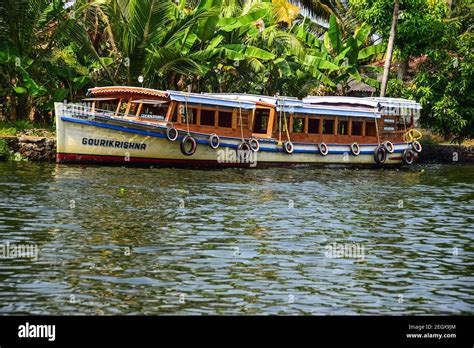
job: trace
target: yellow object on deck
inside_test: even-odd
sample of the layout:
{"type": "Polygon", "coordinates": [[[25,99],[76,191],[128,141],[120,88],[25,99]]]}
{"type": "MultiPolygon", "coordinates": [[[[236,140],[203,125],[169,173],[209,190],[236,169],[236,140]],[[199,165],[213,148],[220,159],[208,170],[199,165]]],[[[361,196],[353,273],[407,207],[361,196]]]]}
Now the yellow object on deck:
{"type": "Polygon", "coordinates": [[[410,142],[420,140],[422,137],[422,133],[418,130],[414,129],[410,129],[404,133],[403,136],[403,140],[406,142],[410,142]]]}

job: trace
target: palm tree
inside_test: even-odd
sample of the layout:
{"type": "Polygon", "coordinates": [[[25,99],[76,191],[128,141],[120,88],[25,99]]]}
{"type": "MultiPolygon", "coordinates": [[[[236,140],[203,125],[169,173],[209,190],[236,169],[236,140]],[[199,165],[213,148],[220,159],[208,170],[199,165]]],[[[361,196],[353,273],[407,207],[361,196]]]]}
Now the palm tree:
{"type": "Polygon", "coordinates": [[[390,69],[393,53],[393,48],[396,34],[396,30],[398,21],[399,9],[399,0],[395,0],[391,27],[389,39],[387,48],[386,57],[384,65],[384,69],[381,86],[380,97],[384,97],[385,95],[390,69]]]}
{"type": "Polygon", "coordinates": [[[7,96],[7,107],[11,120],[26,118],[32,106],[38,106],[33,104],[34,99],[42,97],[48,94],[48,89],[43,86],[51,82],[43,77],[49,77],[45,64],[50,57],[51,49],[56,42],[57,30],[57,23],[64,14],[64,4],[59,0],[50,1],[46,0],[5,0],[0,3],[0,44],[0,74],[3,80],[1,84],[2,94],[7,96]],[[36,82],[42,78],[42,83],[36,82]]]}

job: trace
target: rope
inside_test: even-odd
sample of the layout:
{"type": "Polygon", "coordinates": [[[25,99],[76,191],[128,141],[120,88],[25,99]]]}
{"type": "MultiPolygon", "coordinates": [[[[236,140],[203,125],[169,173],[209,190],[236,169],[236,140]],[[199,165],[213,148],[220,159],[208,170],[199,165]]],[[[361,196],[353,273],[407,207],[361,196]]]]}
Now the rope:
{"type": "Polygon", "coordinates": [[[404,116],[402,114],[401,118],[402,117],[404,128],[403,140],[408,143],[408,141],[405,141],[405,135],[407,132],[406,121],[404,116]]]}
{"type": "Polygon", "coordinates": [[[279,117],[279,137],[278,144],[279,146],[282,145],[281,137],[282,135],[282,110],[280,106],[279,117]]]}
{"type": "Polygon", "coordinates": [[[380,147],[380,140],[378,126],[378,121],[376,118],[375,121],[376,132],[378,144],[380,147]]]}
{"type": "Polygon", "coordinates": [[[422,133],[419,131],[413,128],[407,130],[406,124],[405,117],[402,117],[404,125],[404,129],[403,140],[404,141],[407,143],[419,140],[422,138],[422,133]]]}
{"type": "Polygon", "coordinates": [[[415,129],[409,129],[408,131],[404,133],[403,138],[404,141],[409,142],[420,140],[422,137],[422,133],[419,131],[415,129]]]}
{"type": "Polygon", "coordinates": [[[290,136],[287,124],[286,113],[283,107],[283,112],[285,124],[285,129],[288,141],[291,142],[290,136]]]}
{"type": "Polygon", "coordinates": [[[190,135],[189,117],[188,104],[188,95],[186,92],[185,97],[185,109],[186,117],[187,131],[187,135],[190,135]]]}
{"type": "Polygon", "coordinates": [[[238,100],[239,104],[239,119],[241,131],[241,140],[244,141],[243,124],[242,119],[241,104],[240,99],[238,100]]]}

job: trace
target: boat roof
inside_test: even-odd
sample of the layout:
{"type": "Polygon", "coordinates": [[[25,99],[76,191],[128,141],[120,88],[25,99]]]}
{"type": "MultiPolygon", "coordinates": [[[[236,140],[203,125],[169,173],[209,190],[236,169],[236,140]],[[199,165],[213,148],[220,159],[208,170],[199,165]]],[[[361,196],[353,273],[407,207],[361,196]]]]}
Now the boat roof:
{"type": "Polygon", "coordinates": [[[416,102],[416,101],[398,98],[376,97],[358,97],[336,96],[307,96],[309,97],[303,98],[303,102],[308,104],[321,105],[323,104],[328,105],[342,105],[340,104],[352,105],[365,106],[375,108],[382,108],[387,107],[402,108],[413,109],[418,110],[422,108],[420,104],[416,102]]]}
{"type": "Polygon", "coordinates": [[[155,97],[193,104],[200,104],[247,109],[254,109],[258,106],[271,106],[276,108],[277,112],[326,115],[380,118],[382,114],[391,114],[398,113],[402,110],[421,110],[421,105],[415,101],[397,98],[363,97],[329,96],[309,96],[301,100],[295,97],[281,96],[268,96],[240,93],[190,93],[170,90],[164,91],[140,87],[122,86],[109,86],[107,87],[98,87],[89,89],[89,93],[96,98],[113,94],[133,94],[141,96],[144,103],[153,103],[148,97],[155,97]]]}
{"type": "Polygon", "coordinates": [[[151,96],[164,98],[168,98],[168,94],[164,91],[153,89],[140,87],[124,86],[108,86],[104,87],[89,88],[88,93],[94,96],[112,94],[137,94],[145,96],[151,96]]]}
{"type": "Polygon", "coordinates": [[[215,105],[227,107],[238,107],[244,109],[255,109],[256,105],[256,102],[231,98],[227,98],[223,96],[216,96],[208,94],[204,94],[181,92],[168,90],[169,98],[172,100],[183,102],[201,104],[211,105],[215,105]]]}

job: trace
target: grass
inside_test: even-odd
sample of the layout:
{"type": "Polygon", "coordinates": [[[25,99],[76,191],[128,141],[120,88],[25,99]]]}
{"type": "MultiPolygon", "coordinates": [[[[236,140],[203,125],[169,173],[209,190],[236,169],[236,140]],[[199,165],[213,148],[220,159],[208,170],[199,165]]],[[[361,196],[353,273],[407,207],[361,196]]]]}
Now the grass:
{"type": "Polygon", "coordinates": [[[12,122],[0,122],[0,136],[14,136],[19,135],[27,131],[30,131],[31,135],[43,136],[45,132],[43,131],[45,130],[51,133],[55,133],[55,125],[47,125],[47,126],[34,123],[24,120],[12,122]]]}

